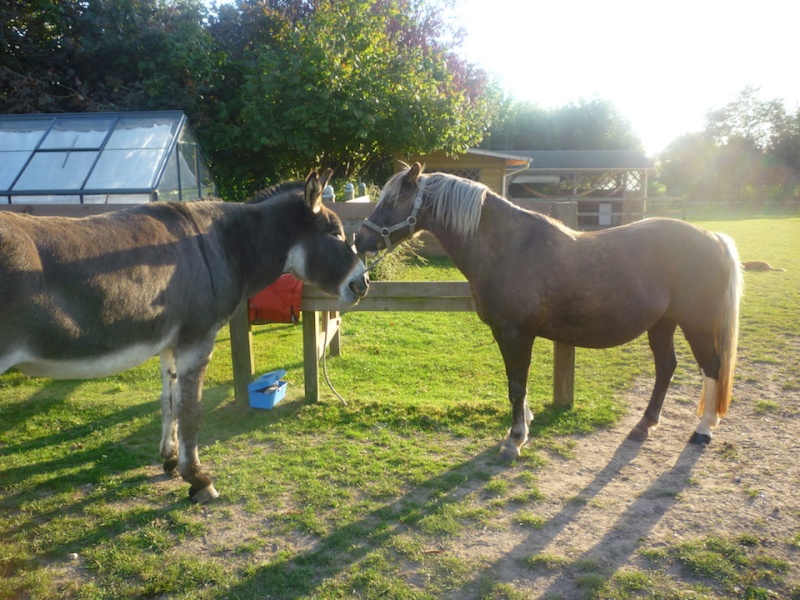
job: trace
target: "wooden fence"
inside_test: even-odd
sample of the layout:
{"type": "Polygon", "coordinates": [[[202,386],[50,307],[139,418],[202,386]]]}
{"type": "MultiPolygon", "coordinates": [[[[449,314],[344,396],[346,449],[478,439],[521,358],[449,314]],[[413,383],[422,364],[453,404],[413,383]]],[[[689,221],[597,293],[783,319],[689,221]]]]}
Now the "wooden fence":
{"type": "MultiPolygon", "coordinates": [[[[377,282],[371,284],[369,294],[355,306],[343,305],[335,298],[325,295],[313,286],[305,285],[301,305],[302,314],[305,398],[309,403],[319,400],[319,362],[326,351],[326,339],[332,356],[338,356],[341,351],[340,329],[343,311],[476,311],[468,281],[377,282]]],[[[242,304],[230,322],[231,349],[233,364],[235,399],[240,406],[248,406],[248,385],[254,378],[255,370],[253,361],[251,328],[246,304],[242,304]]],[[[556,406],[572,406],[574,393],[575,348],[570,345],[555,343],[553,401],[556,406]]]]}

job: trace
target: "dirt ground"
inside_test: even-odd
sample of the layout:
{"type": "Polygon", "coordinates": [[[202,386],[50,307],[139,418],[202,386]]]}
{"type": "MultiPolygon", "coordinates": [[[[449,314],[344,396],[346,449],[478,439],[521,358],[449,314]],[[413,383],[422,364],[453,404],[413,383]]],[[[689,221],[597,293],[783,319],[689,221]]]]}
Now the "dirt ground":
{"type": "MultiPolygon", "coordinates": [[[[789,598],[788,590],[800,590],[800,491],[800,379],[792,361],[782,360],[780,365],[739,362],[732,406],[709,447],[700,447],[686,443],[698,421],[695,411],[700,391],[700,375],[696,385],[672,386],[665,402],[661,425],[642,443],[627,440],[627,434],[640,417],[650,393],[651,380],[642,380],[626,394],[627,414],[612,428],[560,440],[573,454],[536,450],[547,455],[545,465],[533,468],[541,498],[522,507],[511,502],[489,526],[470,526],[425,551],[438,559],[456,558],[479,569],[445,597],[455,600],[486,597],[481,581],[501,583],[513,598],[580,600],[592,597],[582,577],[595,572],[603,581],[624,570],[655,571],[678,582],[669,597],[727,597],[713,581],[708,581],[710,596],[700,596],[692,592],[705,583],[702,575],[689,576],[675,561],[654,564],[646,555],[647,551],[670,550],[682,542],[713,536],[732,539],[747,533],[771,556],[792,565],[775,592],[765,597],[789,598]],[[521,526],[519,517],[522,510],[541,518],[542,527],[521,526]],[[525,563],[533,556],[562,562],[554,566],[525,563]],[[793,369],[791,381],[781,369],[793,369]]],[[[233,548],[259,525],[246,511],[230,509],[223,528],[183,551],[220,556],[220,548],[233,548]]],[[[300,552],[315,547],[312,538],[280,539],[280,548],[300,552]]],[[[245,558],[250,561],[268,560],[279,548],[276,542],[245,558]]],[[[408,564],[408,582],[421,584],[425,565],[408,564]]],[[[72,582],[90,578],[76,565],[67,566],[63,576],[72,582]]],[[[498,475],[508,468],[487,457],[481,469],[498,475]]],[[[482,488],[486,480],[474,478],[458,494],[463,497],[482,488]]],[[[168,486],[175,484],[158,473],[159,466],[153,466],[154,484],[168,486]]],[[[225,552],[231,562],[238,561],[233,552],[225,552]]],[[[793,354],[800,358],[800,339],[793,354]]],[[[732,596],[746,598],[744,591],[732,596]]]]}
{"type": "MultiPolygon", "coordinates": [[[[446,549],[466,556],[483,555],[491,566],[485,572],[494,580],[508,583],[530,598],[587,598],[575,569],[535,568],[522,564],[525,558],[540,554],[567,559],[571,565],[584,564],[607,575],[625,569],[653,570],[655,565],[642,555],[641,550],[674,548],[679,542],[713,535],[732,539],[745,534],[754,536],[770,555],[792,565],[775,597],[785,597],[786,590],[800,589],[800,553],[796,541],[800,526],[800,391],[797,378],[788,386],[777,365],[740,363],[732,407],[707,448],[686,443],[698,420],[695,414],[700,387],[691,385],[673,386],[666,399],[661,424],[643,444],[626,440],[626,436],[641,415],[649,395],[651,382],[643,380],[627,394],[630,411],[613,428],[573,438],[575,457],[565,458],[550,453],[547,464],[537,473],[538,487],[545,498],[535,508],[547,521],[539,531],[517,527],[474,533],[446,549]]],[[[680,577],[677,566],[666,563],[667,575],[680,577]]]]}

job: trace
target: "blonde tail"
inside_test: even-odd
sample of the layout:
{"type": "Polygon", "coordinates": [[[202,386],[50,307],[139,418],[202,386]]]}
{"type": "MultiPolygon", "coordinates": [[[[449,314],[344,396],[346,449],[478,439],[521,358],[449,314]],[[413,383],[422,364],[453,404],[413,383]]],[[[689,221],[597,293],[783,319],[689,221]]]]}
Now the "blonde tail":
{"type": "Polygon", "coordinates": [[[739,325],[739,309],[744,287],[743,273],[736,246],[733,240],[725,234],[717,233],[716,235],[721,243],[726,255],[729,278],[716,328],[716,339],[717,349],[720,359],[720,366],[716,389],[716,412],[718,417],[725,416],[730,403],[737,356],[739,325]]]}

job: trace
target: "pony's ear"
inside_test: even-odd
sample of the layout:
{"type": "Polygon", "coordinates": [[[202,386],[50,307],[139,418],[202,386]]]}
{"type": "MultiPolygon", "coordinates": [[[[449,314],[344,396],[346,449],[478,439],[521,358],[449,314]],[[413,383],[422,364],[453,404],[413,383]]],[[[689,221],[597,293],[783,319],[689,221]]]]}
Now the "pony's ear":
{"type": "Polygon", "coordinates": [[[329,181],[330,180],[333,173],[333,170],[329,168],[324,173],[321,179],[320,184],[323,190],[328,185],[329,181]]]}
{"type": "Polygon", "coordinates": [[[322,205],[322,192],[330,176],[330,172],[326,172],[324,182],[320,182],[317,171],[312,169],[305,181],[304,192],[304,199],[305,203],[314,213],[318,213],[321,209],[322,205]]]}
{"type": "Polygon", "coordinates": [[[414,184],[419,176],[422,170],[422,166],[419,162],[415,162],[413,166],[409,169],[404,178],[406,183],[414,184]]]}

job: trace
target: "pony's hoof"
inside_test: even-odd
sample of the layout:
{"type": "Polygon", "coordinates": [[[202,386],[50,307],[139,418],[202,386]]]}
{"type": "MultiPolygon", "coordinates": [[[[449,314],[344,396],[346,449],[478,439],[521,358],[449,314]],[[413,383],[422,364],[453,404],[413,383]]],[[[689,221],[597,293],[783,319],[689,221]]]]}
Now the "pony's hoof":
{"type": "Polygon", "coordinates": [[[628,433],[627,439],[633,441],[638,442],[642,442],[646,440],[649,436],[649,430],[645,430],[634,428],[628,433]]]}
{"type": "Polygon", "coordinates": [[[507,440],[501,447],[499,454],[499,458],[504,461],[513,461],[519,458],[520,454],[520,450],[514,443],[507,440]]]}
{"type": "Polygon", "coordinates": [[[695,431],[692,435],[689,441],[690,443],[699,445],[704,446],[710,444],[712,437],[710,434],[702,434],[695,431]]]}
{"type": "Polygon", "coordinates": [[[204,504],[216,499],[219,497],[219,494],[212,483],[207,486],[194,494],[190,494],[190,501],[200,504],[204,504]]]}
{"type": "Polygon", "coordinates": [[[163,464],[163,468],[164,472],[168,475],[172,475],[176,469],[178,464],[177,458],[172,458],[167,460],[163,464]]]}

